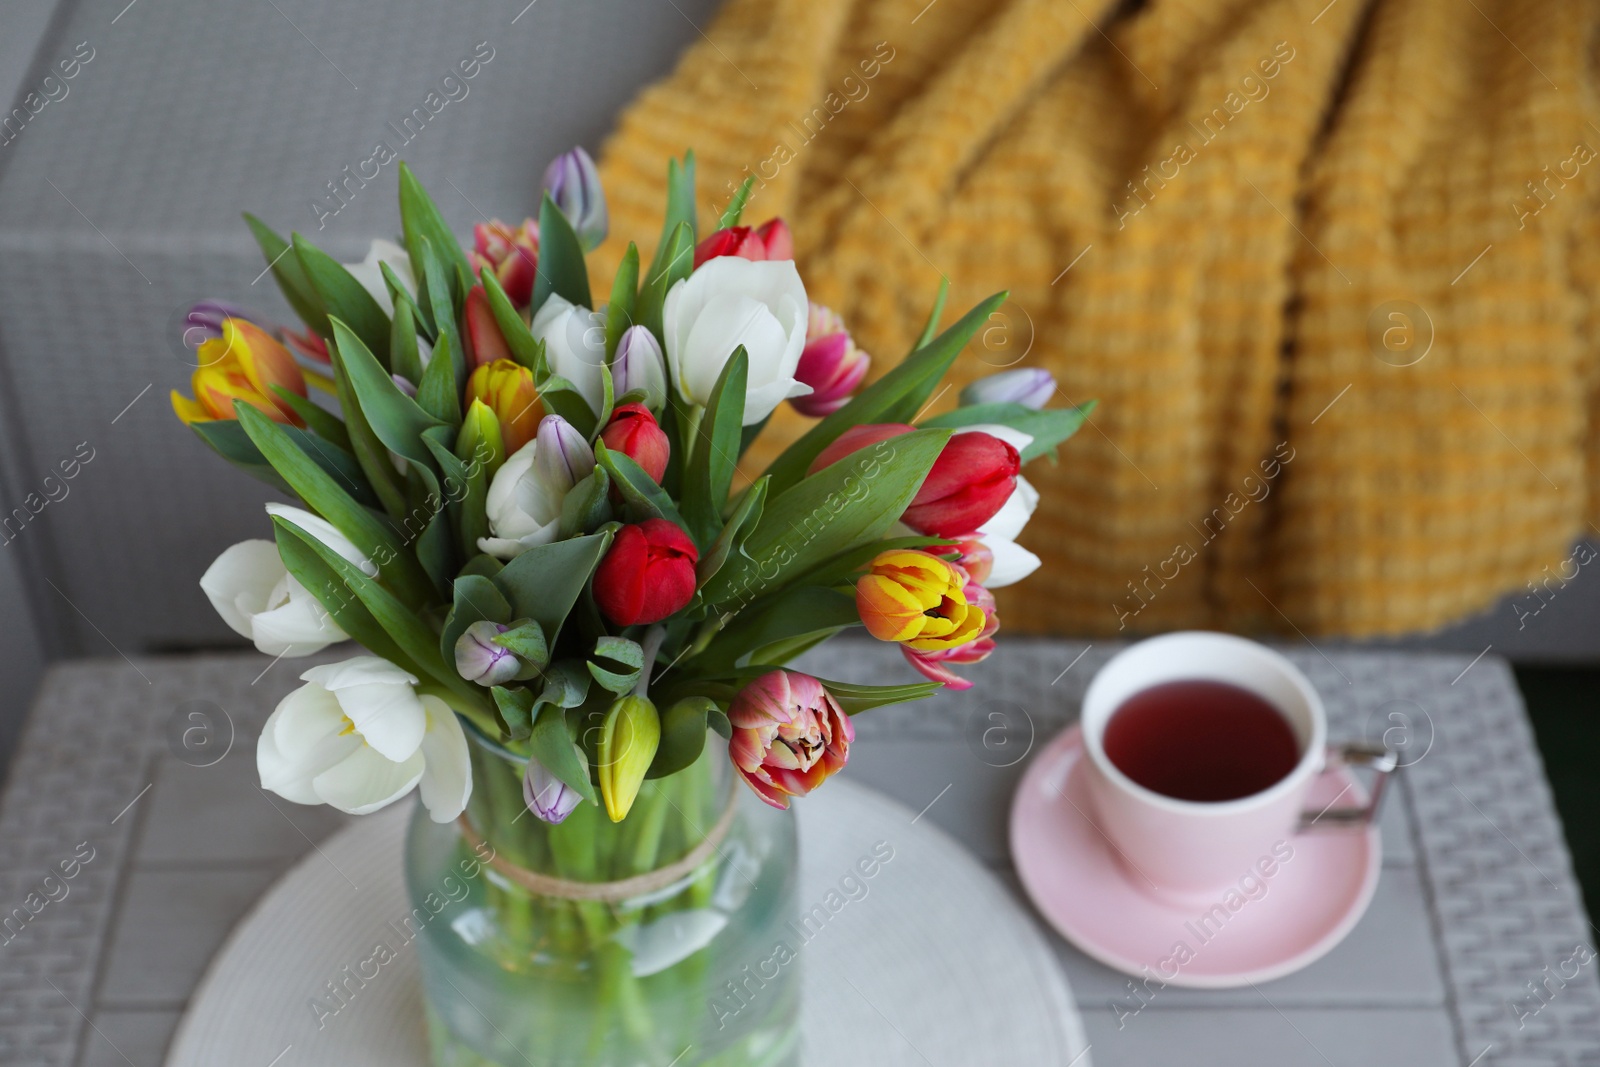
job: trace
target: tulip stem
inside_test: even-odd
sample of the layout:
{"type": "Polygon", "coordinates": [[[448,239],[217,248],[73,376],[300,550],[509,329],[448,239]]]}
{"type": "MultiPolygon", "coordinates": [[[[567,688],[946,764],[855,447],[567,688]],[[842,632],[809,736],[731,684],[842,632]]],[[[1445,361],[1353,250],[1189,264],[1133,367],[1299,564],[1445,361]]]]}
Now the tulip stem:
{"type": "Polygon", "coordinates": [[[643,660],[640,677],[633,691],[633,695],[643,698],[648,698],[648,688],[657,655],[666,636],[666,628],[658,623],[650,627],[642,642],[643,660]]]}

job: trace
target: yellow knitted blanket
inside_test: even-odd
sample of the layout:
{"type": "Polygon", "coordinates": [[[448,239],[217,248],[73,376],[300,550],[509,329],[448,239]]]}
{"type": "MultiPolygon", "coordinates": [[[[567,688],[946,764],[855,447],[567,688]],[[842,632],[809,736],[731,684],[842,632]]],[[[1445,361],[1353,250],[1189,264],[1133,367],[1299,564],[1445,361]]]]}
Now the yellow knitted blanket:
{"type": "MultiPolygon", "coordinates": [[[[1005,287],[1012,299],[957,364],[958,383],[1018,362],[1053,370],[1069,402],[1101,398],[1093,423],[1063,448],[1059,467],[1029,470],[1044,499],[1022,540],[1046,565],[1000,600],[1007,630],[1112,633],[1195,626],[1368,635],[1437,627],[1520,591],[1510,610],[1535,614],[1589,560],[1568,555],[1574,537],[1593,532],[1600,439],[1595,419],[1600,145],[1594,62],[1600,6],[1588,0],[1084,0],[732,0],[670,75],[627,110],[603,157],[615,234],[653,234],[664,197],[663,158],[695,148],[704,217],[714,218],[746,175],[758,178],[747,220],[786,217],[813,299],[839,311],[882,372],[903,354],[944,274],[956,309],[1005,287]]],[[[597,257],[607,273],[624,250],[614,238],[597,257]]]]}

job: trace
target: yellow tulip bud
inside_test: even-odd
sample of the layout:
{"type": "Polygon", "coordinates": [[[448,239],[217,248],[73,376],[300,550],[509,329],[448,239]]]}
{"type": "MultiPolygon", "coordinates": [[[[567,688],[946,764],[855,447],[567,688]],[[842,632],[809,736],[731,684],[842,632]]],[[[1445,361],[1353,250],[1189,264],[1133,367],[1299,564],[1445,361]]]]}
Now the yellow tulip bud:
{"type": "Polygon", "coordinates": [[[660,722],[655,706],[647,697],[625,696],[614,702],[604,720],[597,753],[599,786],[608,816],[615,823],[624,819],[634,803],[647,771],[655,756],[660,740],[660,722]]]}
{"type": "Polygon", "coordinates": [[[531,371],[509,359],[498,359],[478,366],[472,373],[467,383],[466,396],[468,401],[480,401],[490,409],[497,418],[505,451],[508,455],[514,453],[535,436],[543,413],[531,371]]]}

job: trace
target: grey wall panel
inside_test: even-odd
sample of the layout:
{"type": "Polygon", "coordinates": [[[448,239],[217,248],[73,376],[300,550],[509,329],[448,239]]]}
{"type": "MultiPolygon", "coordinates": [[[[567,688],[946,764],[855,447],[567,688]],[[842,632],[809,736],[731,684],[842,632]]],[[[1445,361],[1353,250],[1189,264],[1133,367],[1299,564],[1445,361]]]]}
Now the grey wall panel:
{"type": "Polygon", "coordinates": [[[72,655],[200,646],[232,640],[194,584],[207,564],[230,542],[270,532],[259,507],[270,492],[225,466],[173,419],[166,393],[187,386],[188,369],[173,344],[173,313],[203,295],[230,298],[287,317],[269,277],[252,286],[263,264],[238,215],[249,209],[283,232],[301,229],[333,253],[356,259],[370,237],[397,234],[396,167],[390,164],[319,229],[313,199],[332,205],[326,186],[386,141],[417,169],[464,241],[481,211],[515,221],[536,208],[541,170],[553,155],[576,142],[595,147],[634,92],[665,72],[714,11],[716,0],[551,2],[402,2],[329,5],[306,0],[220,5],[195,0],[71,4],[38,46],[35,67],[93,48],[64,98],[49,103],[0,154],[0,356],[9,425],[0,504],[13,507],[82,442],[95,451],[64,499],[47,505],[22,538],[33,604],[61,653],[72,655]],[[418,132],[404,130],[404,116],[442,101],[418,132]],[[459,64],[487,51],[474,78],[462,79],[459,64]]]}

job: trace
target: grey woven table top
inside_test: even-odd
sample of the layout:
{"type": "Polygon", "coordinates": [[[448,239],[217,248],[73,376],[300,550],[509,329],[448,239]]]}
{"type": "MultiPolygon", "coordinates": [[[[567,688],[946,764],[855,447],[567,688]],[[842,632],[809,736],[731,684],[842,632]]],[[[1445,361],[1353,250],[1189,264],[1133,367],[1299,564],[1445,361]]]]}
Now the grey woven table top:
{"type": "MultiPolygon", "coordinates": [[[[1072,984],[1100,1067],[1140,1064],[1388,1065],[1477,1067],[1600,1064],[1600,967],[1525,715],[1508,667],[1496,658],[1290,651],[1326,699],[1334,738],[1388,736],[1408,765],[1383,819],[1385,865],[1371,909],[1349,938],[1325,958],[1291,978],[1237,991],[1169,991],[1120,1027],[1110,1002],[1126,995],[1123,977],[1087,959],[1044,928],[1072,984]]],[[[343,823],[338,813],[292,805],[256,788],[253,761],[255,731],[304,665],[244,654],[82,662],[53,668],[38,701],[0,806],[0,906],[12,925],[0,933],[0,1065],[156,1067],[191,992],[230,928],[279,874],[343,823]]],[[[978,689],[863,716],[849,774],[894,796],[953,834],[1013,886],[1004,833],[1009,797],[1029,752],[1074,718],[1085,683],[1115,646],[1015,639],[975,672],[978,689]],[[994,710],[1005,713],[1008,749],[976,742],[994,710]]],[[[817,655],[812,668],[835,678],[899,677],[905,668],[880,646],[842,642],[817,655]]]]}

